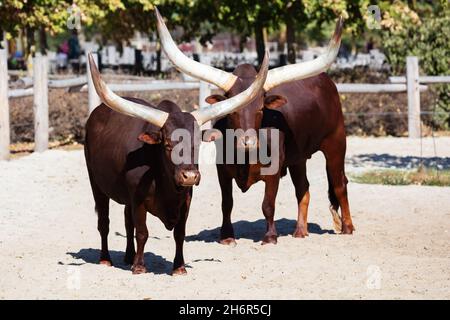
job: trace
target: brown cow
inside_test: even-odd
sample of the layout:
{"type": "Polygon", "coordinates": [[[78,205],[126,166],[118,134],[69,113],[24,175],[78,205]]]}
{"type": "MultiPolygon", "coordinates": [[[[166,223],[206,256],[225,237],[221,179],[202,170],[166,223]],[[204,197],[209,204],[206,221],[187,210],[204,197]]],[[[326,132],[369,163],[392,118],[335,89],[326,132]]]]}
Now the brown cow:
{"type": "MultiPolygon", "coordinates": [[[[185,226],[192,196],[192,186],[200,182],[200,175],[196,161],[200,142],[199,126],[215,117],[223,116],[246,105],[255,98],[265,82],[268,66],[268,59],[266,54],[265,61],[254,83],[245,91],[228,100],[191,113],[183,112],[174,102],[162,101],[157,107],[140,99],[124,98],[115,95],[103,82],[91,56],[89,56],[92,77],[97,92],[103,103],[94,110],[87,121],[85,151],[86,162],[98,216],[98,227],[101,237],[101,249],[100,264],[112,265],[108,249],[107,237],[109,230],[109,199],[125,205],[125,221],[127,240],[125,262],[131,264],[133,273],[137,274],[146,272],[144,261],[144,247],[148,237],[146,222],[147,211],[159,218],[168,230],[173,230],[176,244],[176,253],[173,265],[173,274],[186,274],[183,255],[183,245],[185,234],[185,226]],[[188,159],[175,163],[173,150],[182,145],[182,153],[188,155],[188,159]],[[181,128],[187,133],[187,137],[182,139],[174,138],[174,133],[181,128]],[[137,251],[134,246],[134,227],[136,231],[137,251]]],[[[208,135],[211,140],[215,137],[214,133],[208,135]]]]}
{"type": "MultiPolygon", "coordinates": [[[[342,19],[338,20],[334,35],[326,52],[312,61],[277,68],[269,71],[265,85],[255,100],[246,108],[231,114],[217,122],[215,128],[222,129],[227,128],[248,130],[275,127],[283,131],[285,155],[281,170],[281,176],[289,169],[296,192],[298,203],[298,219],[294,237],[303,237],[307,235],[307,213],[309,201],[309,185],[306,175],[306,161],[317,151],[322,151],[326,158],[326,167],[329,184],[330,207],[337,230],[350,235],[354,230],[350,213],[347,195],[347,180],[344,169],[344,163],[346,147],[346,138],[343,115],[338,93],[335,84],[323,71],[331,65],[339,50],[342,28],[342,19]],[[341,218],[336,211],[341,207],[341,218]]],[[[223,222],[221,232],[221,242],[225,244],[235,244],[234,235],[230,217],[233,204],[232,193],[232,180],[233,178],[244,193],[254,182],[265,179],[266,187],[262,209],[267,221],[267,230],[262,243],[276,243],[277,235],[274,221],[275,199],[278,189],[279,177],[264,177],[252,174],[252,165],[245,164],[240,166],[226,164],[217,166],[222,195],[223,222]]],[[[253,66],[246,64],[238,66],[232,74],[217,69],[211,70],[210,66],[193,66],[189,59],[177,50],[173,50],[175,45],[160,15],[156,12],[161,43],[172,63],[181,71],[199,79],[215,84],[225,92],[223,96],[214,95],[207,98],[207,102],[227,101],[247,88],[255,80],[256,72],[253,66]]],[[[237,138],[236,146],[249,150],[258,147],[257,135],[244,134],[237,138]]]]}

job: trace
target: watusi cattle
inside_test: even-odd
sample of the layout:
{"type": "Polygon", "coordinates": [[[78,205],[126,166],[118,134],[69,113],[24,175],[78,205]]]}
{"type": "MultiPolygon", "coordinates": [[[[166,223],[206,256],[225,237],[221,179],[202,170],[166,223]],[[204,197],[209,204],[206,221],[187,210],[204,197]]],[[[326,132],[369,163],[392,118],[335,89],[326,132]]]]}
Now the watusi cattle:
{"type": "MultiPolygon", "coordinates": [[[[169,231],[173,229],[176,246],[176,252],[173,265],[173,274],[182,274],[186,273],[183,255],[183,244],[185,236],[185,227],[193,191],[192,186],[199,183],[200,175],[197,162],[200,140],[199,127],[207,121],[227,114],[245,106],[254,99],[264,84],[268,70],[268,60],[267,53],[263,65],[253,84],[246,90],[230,99],[192,112],[183,112],[175,103],[165,100],[155,106],[143,100],[130,98],[123,98],[112,92],[102,80],[91,54],[89,60],[93,82],[102,102],[91,114],[86,125],[85,157],[98,217],[98,228],[101,238],[100,264],[113,265],[108,250],[109,216],[109,199],[125,206],[125,223],[127,238],[125,262],[131,264],[133,273],[138,274],[146,272],[144,260],[144,247],[148,238],[148,230],[146,224],[147,211],[158,217],[169,231]],[[172,151],[182,145],[184,153],[189,155],[188,159],[177,164],[173,160],[174,155],[172,151]],[[174,139],[174,133],[181,129],[188,133],[188,139],[174,139]],[[134,245],[134,229],[136,233],[137,249],[134,245]]],[[[210,140],[220,135],[212,133],[208,135],[210,140]]]]}
{"type": "MultiPolygon", "coordinates": [[[[285,66],[270,70],[265,83],[258,95],[246,108],[236,111],[217,121],[214,127],[221,130],[230,129],[241,129],[245,133],[236,139],[236,148],[252,149],[258,147],[257,135],[251,133],[267,127],[277,128],[284,133],[284,157],[279,174],[269,177],[255,174],[253,164],[218,164],[217,169],[222,195],[222,207],[223,219],[220,238],[220,242],[226,244],[236,244],[230,216],[233,207],[232,188],[233,178],[244,193],[253,184],[260,180],[265,181],[266,185],[262,209],[267,222],[267,230],[262,243],[277,243],[277,233],[274,220],[275,202],[280,177],[289,172],[294,185],[298,206],[298,215],[296,228],[293,235],[298,238],[308,236],[307,221],[309,198],[309,184],[306,174],[306,162],[316,151],[322,151],[326,159],[326,170],[328,179],[330,207],[336,230],[345,234],[351,234],[354,230],[349,207],[347,192],[347,179],[345,173],[344,163],[346,148],[346,136],[343,115],[338,92],[334,83],[324,71],[333,63],[339,49],[343,24],[340,17],[326,53],[311,61],[285,66]],[[337,212],[340,207],[341,215],[337,212]]],[[[254,67],[248,64],[239,65],[234,72],[230,73],[195,62],[195,64],[179,50],[174,50],[176,46],[169,33],[160,14],[156,11],[157,24],[162,46],[172,63],[181,71],[191,76],[214,84],[224,91],[224,95],[212,95],[205,100],[211,104],[227,100],[243,92],[254,80],[257,73],[254,67]]]]}

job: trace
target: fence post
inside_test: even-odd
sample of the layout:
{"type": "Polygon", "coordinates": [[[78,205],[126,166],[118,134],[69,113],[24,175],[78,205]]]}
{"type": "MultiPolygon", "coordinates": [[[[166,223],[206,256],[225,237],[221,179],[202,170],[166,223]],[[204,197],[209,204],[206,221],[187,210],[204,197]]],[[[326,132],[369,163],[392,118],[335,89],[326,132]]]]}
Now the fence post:
{"type": "MultiPolygon", "coordinates": [[[[98,106],[101,104],[101,100],[97,94],[92,80],[91,75],[88,56],[86,54],[87,81],[88,87],[88,102],[89,114],[98,106]]],[[[92,55],[95,62],[98,67],[98,53],[92,52],[92,55]]]]}
{"type": "Polygon", "coordinates": [[[419,67],[418,58],[413,56],[407,56],[407,87],[408,109],[408,130],[409,138],[420,138],[421,136],[420,100],[419,81],[419,67]]]}
{"type": "Polygon", "coordinates": [[[7,49],[0,49],[0,160],[8,160],[10,156],[9,145],[10,147],[10,127],[9,112],[8,89],[8,83],[7,60],[7,49]]]}
{"type": "MultiPolygon", "coordinates": [[[[203,108],[208,105],[205,100],[207,97],[211,95],[211,90],[208,83],[203,81],[200,81],[199,94],[199,108],[203,108]]],[[[202,125],[201,129],[203,130],[210,129],[212,126],[211,121],[209,121],[202,125]]]]}
{"type": "Polygon", "coordinates": [[[35,146],[35,152],[42,152],[48,149],[49,133],[49,119],[48,92],[48,57],[37,53],[33,63],[34,90],[34,106],[33,104],[34,113],[35,146]]]}

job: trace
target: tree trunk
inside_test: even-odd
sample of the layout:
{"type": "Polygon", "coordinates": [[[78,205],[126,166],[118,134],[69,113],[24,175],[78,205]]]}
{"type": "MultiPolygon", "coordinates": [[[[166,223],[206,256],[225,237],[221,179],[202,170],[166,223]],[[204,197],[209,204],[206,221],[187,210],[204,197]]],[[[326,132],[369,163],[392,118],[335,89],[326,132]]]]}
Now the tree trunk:
{"type": "Polygon", "coordinates": [[[47,37],[45,29],[45,27],[41,27],[39,31],[39,39],[40,51],[42,55],[47,55],[48,45],[47,41],[47,37]]]}
{"type": "Polygon", "coordinates": [[[34,30],[31,28],[26,28],[26,55],[27,57],[30,55],[34,54],[34,52],[31,52],[32,45],[33,47],[35,43],[34,33],[34,30]]]}
{"type": "Polygon", "coordinates": [[[239,51],[241,54],[244,50],[247,40],[247,35],[241,35],[239,39],[239,51]]]}
{"type": "Polygon", "coordinates": [[[157,43],[156,56],[156,73],[159,74],[161,73],[161,46],[159,42],[157,43]]]}
{"type": "Polygon", "coordinates": [[[283,66],[287,64],[287,54],[285,53],[286,45],[286,26],[284,25],[280,27],[280,28],[278,40],[278,44],[279,62],[279,66],[283,66]]]}
{"type": "Polygon", "coordinates": [[[0,49],[3,49],[3,45],[4,35],[2,28],[0,26],[0,49]]]}
{"type": "Polygon", "coordinates": [[[293,6],[292,6],[287,9],[286,18],[286,35],[287,51],[287,55],[288,63],[293,64],[297,63],[296,62],[296,44],[295,42],[296,38],[295,34],[296,28],[295,20],[293,16],[293,6]]]}
{"type": "Polygon", "coordinates": [[[263,25],[261,21],[257,21],[255,25],[255,37],[256,47],[259,65],[262,64],[263,58],[264,60],[265,50],[265,44],[264,29],[263,25]]]}

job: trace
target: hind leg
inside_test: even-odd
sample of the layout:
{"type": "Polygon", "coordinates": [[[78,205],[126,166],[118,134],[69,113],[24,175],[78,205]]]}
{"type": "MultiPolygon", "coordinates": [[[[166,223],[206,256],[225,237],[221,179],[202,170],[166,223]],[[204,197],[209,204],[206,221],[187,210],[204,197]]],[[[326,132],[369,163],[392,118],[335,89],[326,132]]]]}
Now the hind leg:
{"type": "Polygon", "coordinates": [[[112,260],[111,260],[108,248],[108,240],[107,240],[109,232],[109,198],[99,189],[95,183],[91,179],[91,185],[95,202],[95,207],[98,217],[98,222],[97,227],[101,237],[101,252],[99,262],[101,264],[109,266],[112,266],[112,260]]]}
{"type": "Polygon", "coordinates": [[[309,187],[309,183],[307,179],[306,172],[306,159],[302,163],[289,167],[289,171],[291,176],[291,179],[294,185],[298,204],[298,216],[296,228],[293,235],[294,237],[301,238],[308,236],[307,223],[308,208],[310,199],[309,187]]]}
{"type": "Polygon", "coordinates": [[[125,252],[124,262],[129,265],[133,264],[135,253],[136,255],[134,240],[134,226],[131,206],[125,206],[124,214],[125,218],[125,224],[127,240],[126,253],[125,252]]]}
{"type": "Polygon", "coordinates": [[[326,159],[326,165],[330,188],[329,193],[331,204],[331,209],[336,221],[337,210],[340,205],[341,211],[341,216],[342,234],[352,234],[355,229],[354,229],[350,213],[347,190],[347,185],[348,181],[345,174],[345,162],[346,140],[344,128],[342,127],[333,134],[324,139],[321,146],[321,150],[324,154],[326,159]]]}

